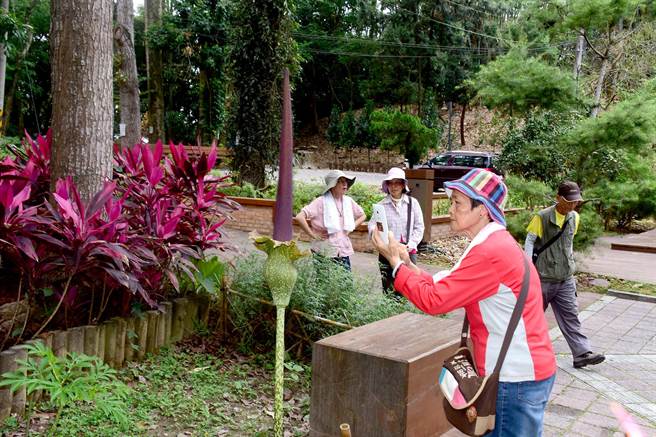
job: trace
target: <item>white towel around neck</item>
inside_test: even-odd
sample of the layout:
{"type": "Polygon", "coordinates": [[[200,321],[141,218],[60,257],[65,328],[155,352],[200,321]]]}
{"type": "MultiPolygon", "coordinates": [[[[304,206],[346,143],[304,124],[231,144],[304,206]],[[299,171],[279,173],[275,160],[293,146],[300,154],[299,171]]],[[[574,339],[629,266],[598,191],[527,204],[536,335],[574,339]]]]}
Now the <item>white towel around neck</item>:
{"type": "Polygon", "coordinates": [[[329,191],[324,194],[323,214],[324,224],[329,235],[343,230],[349,232],[354,230],[355,226],[352,203],[352,199],[348,196],[344,195],[342,199],[343,218],[344,226],[342,227],[339,214],[334,197],[330,191],[329,191]]]}

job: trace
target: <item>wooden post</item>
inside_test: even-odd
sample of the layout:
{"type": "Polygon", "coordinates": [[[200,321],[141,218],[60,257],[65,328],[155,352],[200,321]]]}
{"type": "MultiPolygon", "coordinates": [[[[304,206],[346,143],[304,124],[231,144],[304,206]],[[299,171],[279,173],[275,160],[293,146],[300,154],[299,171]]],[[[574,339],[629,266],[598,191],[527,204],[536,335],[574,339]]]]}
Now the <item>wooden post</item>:
{"type": "Polygon", "coordinates": [[[135,351],[134,347],[137,341],[135,329],[135,320],[133,317],[125,320],[126,322],[126,330],[124,348],[124,354],[125,362],[132,362],[135,358],[135,351]]]}
{"type": "Polygon", "coordinates": [[[54,338],[53,332],[48,332],[40,335],[39,338],[41,339],[45,346],[53,350],[53,336],[54,338]]]}
{"type": "Polygon", "coordinates": [[[116,368],[116,338],[117,334],[118,326],[116,319],[112,319],[103,323],[104,329],[105,344],[104,345],[104,359],[105,363],[111,367],[116,368]]]}
{"type": "Polygon", "coordinates": [[[166,313],[157,311],[157,350],[158,350],[165,345],[166,337],[166,313]]]}
{"type": "Polygon", "coordinates": [[[68,338],[68,352],[74,352],[81,355],[84,351],[84,331],[82,327],[75,327],[66,331],[68,338]]]}
{"type": "Polygon", "coordinates": [[[97,326],[93,325],[87,325],[82,327],[84,332],[84,354],[91,356],[98,356],[98,337],[99,331],[97,326]]]}
{"type": "Polygon", "coordinates": [[[158,336],[157,324],[158,322],[158,312],[154,310],[151,310],[146,312],[147,321],[148,327],[146,347],[146,353],[156,354],[158,350],[157,340],[158,336]]]}
{"type": "Polygon", "coordinates": [[[344,424],[340,424],[339,429],[340,427],[340,433],[341,437],[351,437],[351,433],[349,424],[345,423],[344,424]]]}
{"type": "Polygon", "coordinates": [[[204,326],[208,326],[210,313],[211,301],[210,296],[206,294],[201,294],[203,295],[198,296],[198,314],[199,322],[203,324],[204,326]]]}
{"type": "Polygon", "coordinates": [[[148,320],[146,314],[136,318],[135,321],[135,330],[137,337],[137,343],[138,347],[136,351],[136,359],[140,361],[144,359],[147,347],[148,329],[148,320]]]}
{"type": "MultiPolygon", "coordinates": [[[[20,416],[24,415],[25,411],[26,401],[26,390],[25,385],[13,393],[12,401],[11,406],[11,413],[16,414],[20,416]]],[[[15,360],[27,360],[27,351],[23,345],[18,345],[13,347],[9,349],[15,351],[15,360]]],[[[20,368],[20,364],[16,363],[16,369],[20,368]]]]}
{"type": "Polygon", "coordinates": [[[180,341],[183,337],[184,331],[184,326],[186,315],[186,304],[188,300],[185,298],[178,298],[173,301],[173,315],[171,331],[171,341],[174,342],[180,341]]]}
{"type": "Polygon", "coordinates": [[[188,299],[187,304],[187,312],[185,320],[183,337],[186,337],[194,333],[194,322],[198,317],[198,305],[195,299],[188,299]]]}
{"type": "Polygon", "coordinates": [[[119,368],[122,367],[125,359],[126,328],[127,326],[125,319],[116,317],[118,318],[113,319],[116,323],[115,350],[115,358],[114,360],[115,368],[119,368]]]}
{"type": "Polygon", "coordinates": [[[104,323],[97,325],[98,340],[97,351],[97,355],[101,362],[105,362],[105,334],[106,328],[104,323]]]}
{"type": "Polygon", "coordinates": [[[160,305],[163,307],[163,312],[162,316],[165,322],[164,325],[165,325],[164,340],[163,346],[169,346],[171,343],[172,321],[173,319],[172,315],[173,313],[173,304],[170,302],[164,302],[160,305]]]}
{"type": "Polygon", "coordinates": [[[52,349],[55,355],[59,357],[62,357],[66,355],[68,351],[68,335],[66,331],[56,330],[58,331],[53,331],[53,338],[52,349]]]}
{"type": "MultiPolygon", "coordinates": [[[[11,414],[13,395],[9,387],[2,387],[0,390],[0,420],[4,421],[11,414]]],[[[0,352],[0,378],[2,374],[16,370],[16,351],[10,349],[0,352]]]]}

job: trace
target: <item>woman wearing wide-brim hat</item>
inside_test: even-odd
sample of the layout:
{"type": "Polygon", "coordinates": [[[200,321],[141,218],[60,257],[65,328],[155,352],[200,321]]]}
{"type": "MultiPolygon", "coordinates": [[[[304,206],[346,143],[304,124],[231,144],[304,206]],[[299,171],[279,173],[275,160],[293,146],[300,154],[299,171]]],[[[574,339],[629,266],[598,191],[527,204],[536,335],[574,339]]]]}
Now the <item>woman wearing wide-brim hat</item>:
{"type": "MultiPolygon", "coordinates": [[[[423,238],[424,226],[422,211],[419,202],[414,198],[408,195],[409,190],[405,173],[401,168],[393,167],[388,172],[382,183],[381,189],[387,196],[378,203],[383,206],[389,231],[393,233],[395,239],[406,246],[411,260],[416,265],[417,255],[417,247],[423,238]]],[[[392,267],[384,256],[379,255],[379,262],[383,291],[388,294],[401,295],[393,289],[392,267]]],[[[371,233],[375,227],[375,223],[369,221],[369,228],[371,233]]]]}
{"type": "Polygon", "coordinates": [[[306,206],[296,215],[295,219],[304,232],[312,238],[312,248],[313,252],[325,255],[344,265],[347,269],[351,269],[350,257],[354,252],[349,234],[366,219],[364,211],[353,199],[346,194],[355,181],[355,177],[350,177],[340,170],[330,170],[324,178],[323,194],[306,206]]]}
{"type": "Polygon", "coordinates": [[[517,242],[507,230],[503,208],[508,190],[500,177],[484,169],[473,169],[460,179],[445,183],[445,188],[451,202],[449,213],[452,231],[468,236],[471,240],[463,255],[450,270],[441,272],[433,276],[417,268],[410,260],[406,249],[391,234],[387,245],[375,231],[372,240],[375,247],[393,267],[394,287],[420,309],[430,315],[447,313],[459,308],[464,308],[468,320],[476,367],[481,377],[493,373],[510,320],[522,287],[525,268],[529,269],[526,299],[500,371],[496,407],[495,428],[488,436],[538,436],[542,434],[544,412],[555,378],[556,362],[542,305],[542,295],[538,273],[517,242]]]}

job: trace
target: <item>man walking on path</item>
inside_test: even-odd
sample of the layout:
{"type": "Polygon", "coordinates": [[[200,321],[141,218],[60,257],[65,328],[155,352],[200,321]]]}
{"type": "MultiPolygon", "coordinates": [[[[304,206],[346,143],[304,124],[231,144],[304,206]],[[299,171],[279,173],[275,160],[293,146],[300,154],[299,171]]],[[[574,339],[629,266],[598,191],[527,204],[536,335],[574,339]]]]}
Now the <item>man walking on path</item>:
{"type": "Polygon", "coordinates": [[[575,267],[573,252],[573,239],[579,227],[579,214],[574,210],[582,199],[579,186],[573,181],[564,181],[559,186],[555,205],[539,211],[532,219],[527,228],[527,235],[524,248],[527,255],[532,256],[540,277],[542,289],[544,310],[551,304],[557,322],[572,352],[574,368],[602,363],[605,359],[604,355],[592,352],[588,338],[581,331],[581,323],[578,316],[578,307],[576,299],[576,281],[574,277],[575,267]]]}

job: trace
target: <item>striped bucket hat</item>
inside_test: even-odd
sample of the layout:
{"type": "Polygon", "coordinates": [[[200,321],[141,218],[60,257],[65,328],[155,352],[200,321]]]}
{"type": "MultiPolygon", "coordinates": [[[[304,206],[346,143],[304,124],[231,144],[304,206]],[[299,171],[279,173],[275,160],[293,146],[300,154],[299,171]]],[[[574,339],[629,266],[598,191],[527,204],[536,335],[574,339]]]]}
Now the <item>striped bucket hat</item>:
{"type": "Polygon", "coordinates": [[[493,220],[505,227],[506,225],[504,213],[504,207],[507,195],[507,188],[499,176],[487,170],[481,169],[473,169],[466,174],[460,179],[444,183],[445,190],[450,198],[452,190],[456,190],[475,200],[482,202],[488,211],[493,220]]]}

